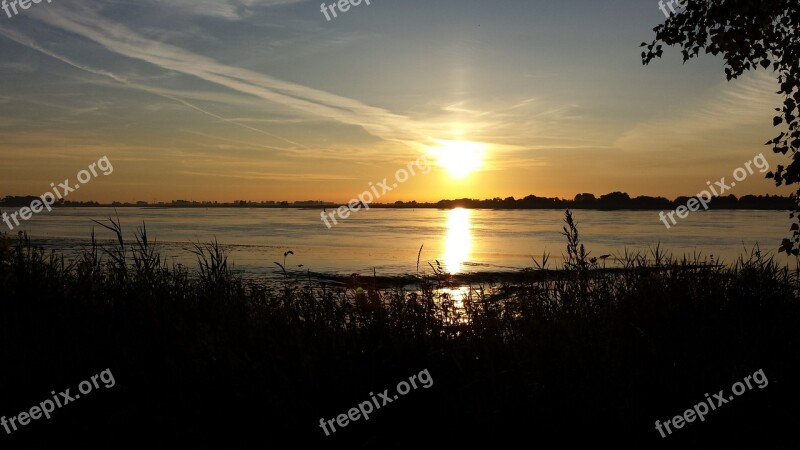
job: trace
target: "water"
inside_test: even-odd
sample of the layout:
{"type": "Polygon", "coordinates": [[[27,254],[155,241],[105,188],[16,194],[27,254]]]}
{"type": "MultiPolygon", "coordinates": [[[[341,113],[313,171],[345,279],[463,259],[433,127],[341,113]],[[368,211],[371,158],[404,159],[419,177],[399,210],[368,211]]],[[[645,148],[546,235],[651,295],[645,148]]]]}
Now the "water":
{"type": "MultiPolygon", "coordinates": [[[[283,262],[285,251],[292,250],[286,265],[293,270],[345,274],[363,274],[396,275],[416,272],[417,253],[424,243],[419,269],[430,271],[428,264],[437,261],[450,273],[516,270],[532,266],[531,255],[540,258],[544,251],[551,253],[552,265],[560,265],[566,239],[560,234],[564,216],[563,211],[537,210],[530,211],[454,210],[419,209],[415,210],[375,209],[357,212],[329,230],[320,219],[320,211],[296,209],[193,208],[187,209],[151,208],[73,208],[61,208],[36,215],[22,226],[37,242],[47,247],[72,251],[87,243],[93,226],[99,239],[114,239],[113,233],[93,223],[92,219],[101,221],[119,214],[126,237],[132,239],[136,227],[146,222],[149,237],[158,241],[169,261],[195,266],[195,257],[187,251],[193,243],[217,240],[229,250],[229,259],[237,269],[255,273],[273,273],[277,268],[273,262],[283,262]]],[[[720,256],[728,263],[758,242],[764,251],[776,250],[781,238],[788,235],[788,213],[773,211],[717,211],[695,212],[668,231],[653,211],[579,211],[575,214],[582,240],[595,257],[605,254],[620,255],[624,249],[645,251],[658,243],[676,255],[700,253],[705,256],[720,256]]],[[[787,258],[779,255],[779,260],[785,263],[787,258]]]]}

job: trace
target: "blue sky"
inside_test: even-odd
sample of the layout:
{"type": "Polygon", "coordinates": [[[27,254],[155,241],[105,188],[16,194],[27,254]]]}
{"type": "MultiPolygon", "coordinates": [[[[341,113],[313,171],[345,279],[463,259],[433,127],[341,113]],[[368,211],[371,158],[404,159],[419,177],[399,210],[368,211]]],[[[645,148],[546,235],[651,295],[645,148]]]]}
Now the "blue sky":
{"type": "MultiPolygon", "coordinates": [[[[75,194],[76,198],[120,201],[185,198],[216,200],[316,199],[344,201],[423,154],[434,163],[446,152],[469,152],[470,146],[449,145],[442,151],[442,141],[481,143],[480,166],[466,178],[454,179],[444,167],[403,186],[384,200],[541,195],[571,197],[580,192],[626,191],[634,195],[692,195],[763,151],[774,167],[780,160],[763,144],[776,133],[771,126],[772,108],[779,105],[773,73],[754,73],[732,83],[725,83],[721,60],[708,56],[684,65],[674,48],[648,67],[641,65],[639,42],[652,40],[652,28],[664,19],[656,1],[373,0],[326,22],[318,1],[272,0],[224,0],[56,1],[36,5],[12,18],[0,14],[0,135],[0,159],[5,170],[0,185],[1,195],[38,194],[106,154],[114,163],[114,175],[75,194]]],[[[784,193],[759,176],[752,176],[732,193],[784,193]]]]}

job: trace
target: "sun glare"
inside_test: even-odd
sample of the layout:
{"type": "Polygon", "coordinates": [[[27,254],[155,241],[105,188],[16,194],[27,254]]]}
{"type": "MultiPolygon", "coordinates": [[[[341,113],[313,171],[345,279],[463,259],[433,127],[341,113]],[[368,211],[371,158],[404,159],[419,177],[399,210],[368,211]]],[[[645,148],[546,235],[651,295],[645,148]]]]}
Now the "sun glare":
{"type": "Polygon", "coordinates": [[[485,149],[484,144],[466,141],[438,141],[440,145],[432,150],[437,158],[437,162],[439,166],[447,170],[451,177],[457,179],[461,179],[480,169],[483,164],[485,149]]]}
{"type": "Polygon", "coordinates": [[[447,215],[447,234],[445,246],[444,262],[446,271],[451,274],[457,274],[462,272],[464,264],[469,260],[472,248],[471,215],[471,210],[458,208],[449,211],[447,215]]]}

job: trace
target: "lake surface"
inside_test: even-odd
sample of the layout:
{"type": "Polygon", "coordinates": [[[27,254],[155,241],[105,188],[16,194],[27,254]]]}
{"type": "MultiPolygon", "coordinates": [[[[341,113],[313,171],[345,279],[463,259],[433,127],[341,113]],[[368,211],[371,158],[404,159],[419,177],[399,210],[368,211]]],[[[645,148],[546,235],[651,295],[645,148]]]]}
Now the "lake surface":
{"type": "MultiPolygon", "coordinates": [[[[424,243],[419,270],[431,271],[428,262],[439,261],[445,270],[453,273],[516,270],[532,266],[531,255],[540,258],[544,251],[551,253],[552,268],[560,266],[566,242],[561,234],[564,214],[561,210],[440,210],[430,209],[408,210],[376,209],[356,212],[330,230],[320,219],[320,211],[295,209],[197,208],[182,209],[160,208],[119,208],[118,212],[126,237],[133,241],[133,231],[145,221],[150,239],[156,239],[168,261],[195,266],[195,258],[187,250],[193,243],[217,240],[229,250],[229,259],[237,269],[259,274],[272,274],[277,268],[272,261],[283,262],[284,251],[293,250],[286,263],[294,270],[344,274],[363,274],[396,275],[416,272],[417,253],[424,243]]],[[[661,223],[656,211],[599,211],[579,210],[574,213],[584,243],[593,256],[607,254],[620,255],[625,249],[645,251],[659,243],[675,255],[694,254],[721,256],[725,262],[731,262],[746,249],[759,243],[763,251],[776,251],[782,237],[786,237],[791,223],[786,211],[709,211],[692,213],[669,230],[661,223]]],[[[117,214],[112,208],[60,208],[36,215],[21,227],[38,243],[46,247],[74,251],[88,241],[93,226],[99,240],[114,239],[112,233],[93,223],[92,219],[102,221],[117,214]]],[[[778,256],[783,264],[789,260],[784,256],[778,256]]]]}

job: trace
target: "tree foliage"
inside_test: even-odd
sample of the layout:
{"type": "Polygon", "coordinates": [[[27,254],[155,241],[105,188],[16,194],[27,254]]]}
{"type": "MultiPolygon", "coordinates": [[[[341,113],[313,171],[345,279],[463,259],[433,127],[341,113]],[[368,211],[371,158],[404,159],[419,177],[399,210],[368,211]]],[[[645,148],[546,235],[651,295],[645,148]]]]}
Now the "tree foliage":
{"type": "MultiPolygon", "coordinates": [[[[689,0],[684,10],[672,15],[666,22],[654,28],[656,36],[651,44],[643,43],[642,59],[645,65],[662,56],[664,45],[680,47],[685,62],[703,53],[723,56],[727,81],[738,78],[748,70],[770,70],[774,72],[780,85],[778,93],[784,97],[783,105],[775,109],[777,113],[773,120],[774,126],[780,128],[780,134],[767,142],[775,152],[789,157],[789,162],[778,166],[775,171],[767,173],[767,178],[773,178],[777,186],[800,184],[800,124],[797,119],[800,114],[800,40],[797,31],[800,26],[800,0],[689,0]]],[[[780,250],[797,256],[800,252],[800,188],[793,196],[793,209],[791,217],[799,221],[791,226],[792,238],[783,240],[780,250]]]]}

